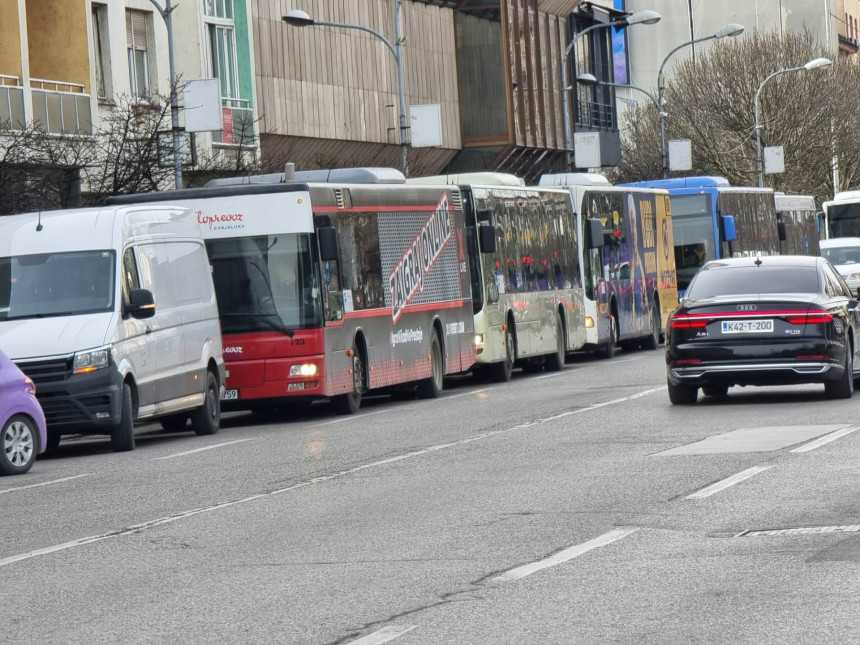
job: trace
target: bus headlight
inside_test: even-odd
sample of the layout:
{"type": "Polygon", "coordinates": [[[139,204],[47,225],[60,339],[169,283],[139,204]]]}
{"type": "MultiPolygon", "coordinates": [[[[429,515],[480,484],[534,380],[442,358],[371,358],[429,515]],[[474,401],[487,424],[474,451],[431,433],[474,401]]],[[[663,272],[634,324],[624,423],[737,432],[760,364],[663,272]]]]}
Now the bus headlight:
{"type": "Polygon", "coordinates": [[[79,352],[75,354],[73,364],[73,374],[80,374],[92,372],[106,367],[110,365],[110,346],[100,348],[83,352],[79,352]]]}
{"type": "Polygon", "coordinates": [[[476,334],[475,337],[475,344],[479,346],[484,344],[484,338],[483,334],[476,334]]]}
{"type": "Polygon", "coordinates": [[[314,363],[308,363],[306,364],[298,364],[290,366],[290,376],[295,376],[312,377],[318,375],[318,366],[314,363]]]}
{"type": "Polygon", "coordinates": [[[585,327],[587,328],[591,328],[595,327],[593,318],[589,316],[586,316],[584,320],[585,327]]]}

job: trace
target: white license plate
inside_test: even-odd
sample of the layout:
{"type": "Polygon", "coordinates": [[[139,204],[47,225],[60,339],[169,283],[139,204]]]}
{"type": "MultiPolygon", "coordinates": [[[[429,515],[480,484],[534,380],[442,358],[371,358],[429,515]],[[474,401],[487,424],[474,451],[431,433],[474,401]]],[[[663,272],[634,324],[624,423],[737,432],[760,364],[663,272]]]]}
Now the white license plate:
{"type": "Polygon", "coordinates": [[[774,333],[774,322],[771,318],[766,320],[722,321],[722,334],[751,333],[774,333]]]}
{"type": "Polygon", "coordinates": [[[237,389],[229,389],[231,390],[226,390],[223,399],[226,400],[236,400],[239,398],[237,389]]]}

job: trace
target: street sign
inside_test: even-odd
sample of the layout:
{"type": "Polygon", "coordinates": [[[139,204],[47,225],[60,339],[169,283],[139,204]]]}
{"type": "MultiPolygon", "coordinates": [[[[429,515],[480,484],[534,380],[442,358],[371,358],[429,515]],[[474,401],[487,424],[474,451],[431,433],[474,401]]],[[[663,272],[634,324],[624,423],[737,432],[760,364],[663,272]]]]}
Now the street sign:
{"type": "Polygon", "coordinates": [[[183,90],[185,121],[185,130],[189,132],[204,131],[217,131],[222,130],[220,88],[218,79],[203,79],[189,81],[183,90]]]}
{"type": "Polygon", "coordinates": [[[670,140],[668,143],[669,169],[673,171],[688,171],[692,170],[691,140],[686,139],[684,140],[670,140]]]}
{"type": "Polygon", "coordinates": [[[597,132],[579,132],[574,134],[574,164],[576,168],[597,168],[601,167],[600,143],[600,134],[597,132]]]}
{"type": "Polygon", "coordinates": [[[441,113],[440,104],[428,104],[424,105],[413,105],[409,106],[411,144],[412,148],[423,147],[438,147],[442,146],[441,113]]]}
{"type": "Polygon", "coordinates": [[[764,173],[769,174],[785,173],[784,156],[784,150],[783,146],[770,146],[764,148],[764,173]]]}

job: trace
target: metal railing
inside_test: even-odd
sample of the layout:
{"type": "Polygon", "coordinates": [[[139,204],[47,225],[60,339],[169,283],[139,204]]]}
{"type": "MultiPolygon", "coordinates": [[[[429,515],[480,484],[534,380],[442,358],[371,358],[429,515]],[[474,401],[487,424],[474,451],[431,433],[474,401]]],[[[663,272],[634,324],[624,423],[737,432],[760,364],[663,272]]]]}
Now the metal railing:
{"type": "Polygon", "coordinates": [[[85,85],[68,82],[33,78],[31,82],[33,107],[33,120],[42,131],[54,134],[91,134],[93,130],[91,118],[91,96],[85,92],[85,85]]]}
{"type": "Polygon", "coordinates": [[[213,142],[241,146],[254,146],[255,132],[253,111],[250,107],[250,100],[230,97],[221,97],[222,113],[222,130],[213,132],[213,142]]]}
{"type": "Polygon", "coordinates": [[[576,125],[588,128],[613,129],[617,129],[615,115],[611,105],[587,101],[578,100],[576,107],[576,125]]]}
{"type": "Polygon", "coordinates": [[[24,91],[19,77],[0,74],[0,124],[4,123],[8,123],[14,128],[23,128],[25,123],[24,104],[24,91]]]}

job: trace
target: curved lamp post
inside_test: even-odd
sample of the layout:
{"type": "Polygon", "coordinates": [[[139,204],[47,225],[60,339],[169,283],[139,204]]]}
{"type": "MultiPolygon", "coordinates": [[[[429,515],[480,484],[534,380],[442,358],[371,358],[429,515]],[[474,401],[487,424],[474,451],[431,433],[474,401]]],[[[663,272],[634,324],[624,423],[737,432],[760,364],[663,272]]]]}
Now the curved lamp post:
{"type": "Polygon", "coordinates": [[[664,110],[663,109],[665,86],[664,69],[669,59],[682,48],[706,41],[719,39],[727,37],[736,37],[744,32],[744,28],[741,24],[730,23],[717,30],[714,34],[685,42],[677,46],[669,52],[663,60],[659,68],[657,80],[658,80],[658,100],[660,104],[658,110],[660,117],[661,155],[661,178],[666,178],[667,168],[667,160],[665,134],[664,110]]]}
{"type": "MultiPolygon", "coordinates": [[[[567,89],[567,59],[576,42],[583,36],[596,29],[613,27],[622,28],[636,24],[655,24],[661,20],[661,15],[654,10],[644,10],[631,13],[622,20],[606,23],[596,23],[575,34],[565,50],[562,59],[562,87],[567,89]]],[[[569,151],[572,147],[571,136],[571,127],[567,91],[562,91],[563,107],[564,137],[565,150],[569,151]]]]}
{"type": "Polygon", "coordinates": [[[758,172],[758,183],[759,187],[764,187],[764,168],[762,156],[760,130],[760,115],[759,98],[763,87],[769,80],[780,74],[791,72],[811,70],[824,67],[828,67],[832,65],[832,60],[825,58],[816,58],[806,63],[805,65],[776,71],[764,79],[756,91],[754,102],[755,112],[755,126],[757,153],[756,160],[756,164],[758,172]]]}
{"type": "Polygon", "coordinates": [[[381,40],[386,46],[395,59],[397,74],[399,102],[399,119],[402,165],[404,175],[408,177],[407,130],[407,124],[405,112],[405,99],[403,75],[402,43],[404,39],[401,35],[401,20],[402,0],[396,0],[395,11],[395,43],[393,44],[379,32],[366,26],[318,20],[311,18],[305,11],[293,9],[281,18],[286,24],[297,27],[318,26],[360,30],[371,34],[381,40]]]}

